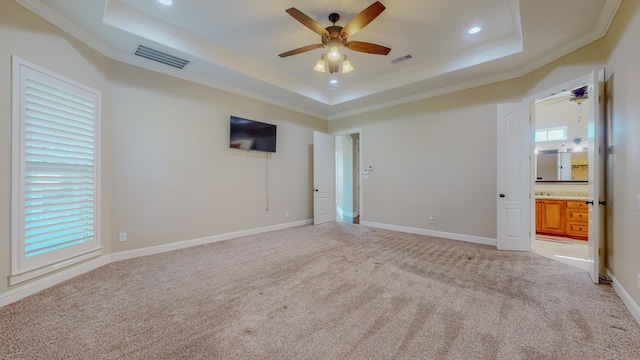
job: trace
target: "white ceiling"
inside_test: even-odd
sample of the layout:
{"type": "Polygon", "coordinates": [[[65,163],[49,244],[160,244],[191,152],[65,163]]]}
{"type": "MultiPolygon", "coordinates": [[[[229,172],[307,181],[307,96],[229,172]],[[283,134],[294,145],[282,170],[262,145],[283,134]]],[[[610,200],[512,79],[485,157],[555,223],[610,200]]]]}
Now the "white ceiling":
{"type": "Polygon", "coordinates": [[[155,0],[15,0],[110,58],[261,100],[329,120],[505,79],[521,76],[606,34],[622,0],[380,0],[387,8],[377,18],[350,39],[379,44],[392,49],[388,56],[366,54],[343,49],[356,70],[346,74],[317,73],[311,69],[326,49],[318,49],[285,58],[278,57],[279,53],[320,42],[320,36],[293,19],[284,11],[293,6],[325,27],[332,25],[328,18],[329,13],[336,12],[342,17],[336,25],[343,26],[354,16],[375,1],[371,0],[274,0],[266,1],[244,0],[175,0],[169,8],[155,0]],[[132,55],[139,43],[191,61],[185,69],[180,70],[132,55]],[[466,33],[471,26],[481,26],[484,30],[472,36],[466,33]],[[395,64],[390,61],[409,54],[411,59],[395,64]],[[340,81],[337,85],[328,84],[331,77],[340,81]]]}

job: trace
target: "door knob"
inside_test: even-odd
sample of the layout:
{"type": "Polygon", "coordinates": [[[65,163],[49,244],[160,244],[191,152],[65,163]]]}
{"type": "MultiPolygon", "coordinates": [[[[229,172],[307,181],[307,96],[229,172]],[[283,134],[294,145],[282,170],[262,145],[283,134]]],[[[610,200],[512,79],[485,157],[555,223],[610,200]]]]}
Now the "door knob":
{"type": "Polygon", "coordinates": [[[314,189],[315,192],[318,192],[320,190],[318,189],[314,189]]]}
{"type": "Polygon", "coordinates": [[[502,198],[506,197],[506,195],[502,193],[498,195],[500,196],[498,197],[502,198]]]}
{"type": "Polygon", "coordinates": [[[603,200],[599,201],[599,204],[602,205],[606,205],[606,200],[603,200]]]}
{"type": "Polygon", "coordinates": [[[586,199],[585,204],[589,205],[593,205],[594,203],[594,201],[587,200],[586,199]]]}

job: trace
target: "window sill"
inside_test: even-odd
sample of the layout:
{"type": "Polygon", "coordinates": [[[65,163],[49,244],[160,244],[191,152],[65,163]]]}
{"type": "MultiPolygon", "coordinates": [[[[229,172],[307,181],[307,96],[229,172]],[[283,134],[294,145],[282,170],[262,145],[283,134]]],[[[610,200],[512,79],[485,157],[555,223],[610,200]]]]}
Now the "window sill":
{"type": "Polygon", "coordinates": [[[102,255],[102,247],[100,247],[84,254],[79,255],[61,262],[22,273],[9,276],[9,286],[11,286],[36,278],[53,272],[58,270],[102,255]]]}

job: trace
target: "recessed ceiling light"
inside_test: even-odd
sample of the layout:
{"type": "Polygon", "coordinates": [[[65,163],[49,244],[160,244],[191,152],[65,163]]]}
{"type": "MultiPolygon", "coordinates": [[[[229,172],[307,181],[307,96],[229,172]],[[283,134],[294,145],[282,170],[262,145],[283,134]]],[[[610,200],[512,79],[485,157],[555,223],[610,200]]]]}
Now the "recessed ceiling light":
{"type": "Polygon", "coordinates": [[[333,85],[334,85],[338,83],[338,80],[336,79],[332,79],[328,82],[333,85]]]}
{"type": "Polygon", "coordinates": [[[476,27],[473,27],[468,30],[468,34],[475,34],[481,31],[483,29],[479,26],[474,26],[476,27]]]}
{"type": "Polygon", "coordinates": [[[159,3],[166,6],[169,6],[173,5],[173,1],[171,0],[158,0],[159,3]]]}

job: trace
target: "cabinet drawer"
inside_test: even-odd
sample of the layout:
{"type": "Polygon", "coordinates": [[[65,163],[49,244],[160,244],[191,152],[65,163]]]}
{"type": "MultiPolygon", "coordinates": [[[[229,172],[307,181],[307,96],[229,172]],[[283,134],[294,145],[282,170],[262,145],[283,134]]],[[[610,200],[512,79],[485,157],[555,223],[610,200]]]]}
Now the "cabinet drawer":
{"type": "Polygon", "coordinates": [[[588,209],[587,206],[584,201],[568,200],[566,202],[566,207],[569,209],[588,209]]]}
{"type": "Polygon", "coordinates": [[[566,221],[569,222],[587,223],[588,221],[588,211],[583,210],[571,209],[567,209],[566,214],[566,221]]]}
{"type": "Polygon", "coordinates": [[[571,235],[583,237],[587,237],[588,235],[588,224],[584,223],[567,222],[566,225],[566,234],[571,235]]]}

